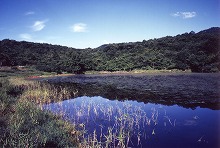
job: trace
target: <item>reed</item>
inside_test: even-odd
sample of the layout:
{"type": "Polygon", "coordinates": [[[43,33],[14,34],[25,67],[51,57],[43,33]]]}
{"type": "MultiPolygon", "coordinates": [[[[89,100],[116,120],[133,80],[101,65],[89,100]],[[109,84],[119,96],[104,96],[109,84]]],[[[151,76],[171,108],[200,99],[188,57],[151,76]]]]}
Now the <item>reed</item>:
{"type": "Polygon", "coordinates": [[[11,85],[18,89],[21,89],[23,92],[20,97],[22,99],[26,99],[32,102],[39,104],[49,103],[57,101],[62,101],[62,100],[70,98],[71,94],[71,92],[64,87],[56,87],[50,84],[36,81],[25,80],[24,78],[10,78],[9,81],[10,85],[11,85]]]}
{"type": "MultiPolygon", "coordinates": [[[[104,103],[90,99],[82,98],[78,98],[73,100],[73,105],[70,107],[66,107],[65,105],[61,106],[62,114],[66,116],[70,117],[69,112],[70,110],[72,114],[69,120],[74,121],[74,124],[79,125],[83,124],[83,128],[79,126],[78,130],[83,130],[81,142],[79,147],[114,147],[112,148],[120,147],[141,146],[141,141],[149,139],[147,137],[156,135],[155,131],[159,122],[158,119],[159,111],[153,107],[149,113],[139,106],[133,106],[125,101],[122,106],[118,104],[104,103]]],[[[44,108],[47,110],[54,110],[48,105],[44,108]]],[[[68,101],[68,104],[71,104],[71,101],[68,101]]],[[[56,105],[52,107],[56,109],[56,105]]]]}

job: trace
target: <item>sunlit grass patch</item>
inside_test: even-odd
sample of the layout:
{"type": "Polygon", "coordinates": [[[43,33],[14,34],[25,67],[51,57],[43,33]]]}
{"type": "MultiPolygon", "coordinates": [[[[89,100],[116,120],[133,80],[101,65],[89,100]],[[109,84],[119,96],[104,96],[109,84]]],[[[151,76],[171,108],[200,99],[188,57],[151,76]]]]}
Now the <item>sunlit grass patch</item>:
{"type": "Polygon", "coordinates": [[[13,77],[9,79],[9,84],[13,86],[13,91],[16,92],[19,90],[21,90],[20,95],[21,93],[20,99],[28,99],[28,100],[39,104],[40,103],[49,103],[55,101],[60,101],[64,99],[70,98],[70,92],[64,87],[56,87],[47,83],[40,82],[36,81],[26,80],[23,78],[15,78],[13,77]]]}
{"type": "Polygon", "coordinates": [[[21,99],[27,99],[31,101],[33,101],[39,104],[40,103],[49,103],[55,101],[60,101],[66,98],[66,99],[70,97],[70,92],[65,88],[57,88],[51,85],[47,84],[36,83],[34,86],[29,86],[24,92],[21,97],[21,99]]]}
{"type": "Polygon", "coordinates": [[[19,77],[11,77],[8,79],[10,84],[11,85],[15,87],[22,86],[31,86],[36,84],[37,83],[39,82],[32,81],[28,81],[23,78],[19,77]]]}
{"type": "Polygon", "coordinates": [[[55,88],[54,86],[34,81],[28,81],[22,78],[9,77],[11,78],[0,78],[0,130],[1,130],[0,137],[0,147],[75,147],[78,145],[81,133],[75,129],[75,125],[70,123],[67,121],[62,120],[60,116],[55,115],[48,111],[42,111],[38,102],[44,103],[53,99],[67,97],[69,92],[64,88],[55,88]]]}
{"type": "Polygon", "coordinates": [[[8,130],[10,132],[6,132],[6,136],[4,138],[4,146],[15,147],[21,147],[25,146],[25,145],[29,147],[44,146],[56,146],[63,147],[68,145],[69,146],[75,146],[77,143],[77,139],[78,139],[76,134],[72,134],[74,130],[75,132],[75,127],[73,124],[69,124],[68,122],[60,120],[60,118],[54,115],[49,112],[40,110],[40,109],[33,104],[27,101],[23,100],[16,104],[15,109],[16,107],[15,112],[10,118],[8,124],[9,125],[8,130]]]}

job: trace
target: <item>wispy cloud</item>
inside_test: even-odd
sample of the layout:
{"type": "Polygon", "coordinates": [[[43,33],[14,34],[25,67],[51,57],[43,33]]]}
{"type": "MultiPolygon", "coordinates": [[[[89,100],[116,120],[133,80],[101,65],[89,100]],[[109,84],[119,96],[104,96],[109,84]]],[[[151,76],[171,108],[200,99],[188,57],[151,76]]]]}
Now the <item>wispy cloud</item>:
{"type": "Polygon", "coordinates": [[[27,33],[22,33],[24,34],[19,34],[19,37],[23,40],[31,42],[42,43],[46,43],[46,41],[40,39],[36,39],[31,35],[27,33]]]}
{"type": "Polygon", "coordinates": [[[76,32],[87,32],[87,24],[81,23],[77,23],[70,27],[71,29],[71,31],[76,32]]]}
{"type": "Polygon", "coordinates": [[[30,27],[34,30],[32,31],[40,31],[45,28],[46,24],[45,26],[46,21],[35,21],[33,25],[30,27]]]}
{"type": "Polygon", "coordinates": [[[182,12],[183,18],[192,18],[196,16],[197,15],[196,12],[182,12]]]}
{"type": "Polygon", "coordinates": [[[197,13],[193,11],[191,12],[178,12],[171,14],[173,17],[182,17],[183,19],[187,19],[195,17],[197,14],[197,13]]]}
{"type": "Polygon", "coordinates": [[[32,36],[30,34],[26,33],[22,34],[21,34],[18,36],[22,39],[27,40],[32,40],[32,36]]]}
{"type": "Polygon", "coordinates": [[[24,14],[26,15],[34,15],[36,13],[32,11],[29,11],[24,14]]]}

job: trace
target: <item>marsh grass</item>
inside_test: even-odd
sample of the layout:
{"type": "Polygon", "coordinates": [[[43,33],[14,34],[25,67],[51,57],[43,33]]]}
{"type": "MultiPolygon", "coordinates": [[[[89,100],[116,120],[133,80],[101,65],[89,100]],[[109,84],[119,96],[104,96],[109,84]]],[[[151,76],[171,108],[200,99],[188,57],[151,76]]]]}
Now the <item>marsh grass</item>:
{"type": "Polygon", "coordinates": [[[12,77],[8,79],[10,85],[13,86],[11,92],[12,95],[16,94],[16,92],[20,92],[18,94],[21,100],[27,100],[38,104],[42,104],[60,101],[70,98],[71,94],[69,90],[67,88],[63,87],[56,87],[48,83],[44,82],[40,82],[36,81],[26,80],[23,78],[16,77],[12,77]]]}
{"type": "Polygon", "coordinates": [[[61,99],[62,98],[68,98],[69,94],[65,88],[56,88],[48,84],[41,83],[33,81],[28,81],[23,78],[13,77],[9,77],[5,78],[0,78],[0,130],[1,130],[0,137],[0,147],[73,147],[78,145],[81,133],[75,129],[75,125],[61,119],[61,117],[55,115],[48,111],[43,111],[40,107],[40,103],[52,102],[52,101],[61,99]]]}
{"type": "Polygon", "coordinates": [[[60,87],[56,87],[46,83],[34,82],[34,85],[29,86],[24,92],[21,96],[22,99],[27,99],[33,102],[35,102],[39,104],[51,103],[52,102],[62,101],[62,100],[70,98],[70,92],[64,87],[65,88],[60,87]]]}
{"type": "MultiPolygon", "coordinates": [[[[24,78],[12,77],[6,78],[0,78],[0,124],[0,130],[4,132],[0,132],[0,146],[3,147],[93,147],[91,148],[100,147],[123,147],[121,148],[135,146],[141,147],[141,140],[147,140],[146,136],[155,136],[158,122],[158,110],[152,108],[151,112],[147,113],[140,107],[124,102],[122,106],[118,104],[113,105],[110,103],[106,105],[100,102],[88,101],[84,100],[78,105],[74,104],[69,107],[63,104],[63,100],[71,97],[71,90],[65,87],[58,87],[51,84],[34,81],[25,80],[24,78]],[[56,113],[52,113],[50,108],[44,108],[52,102],[57,102],[56,113]],[[68,109],[72,110],[74,114],[68,114],[68,109]],[[88,127],[92,127],[94,128],[89,130],[88,127]]],[[[164,118],[172,125],[175,125],[175,121],[171,121],[169,117],[164,118]]]]}

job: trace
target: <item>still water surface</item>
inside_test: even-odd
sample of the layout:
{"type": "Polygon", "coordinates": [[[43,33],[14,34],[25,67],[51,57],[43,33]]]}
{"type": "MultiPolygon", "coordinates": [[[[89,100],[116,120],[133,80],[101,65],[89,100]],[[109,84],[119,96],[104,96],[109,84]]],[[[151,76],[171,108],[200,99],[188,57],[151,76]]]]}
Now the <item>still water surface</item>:
{"type": "Polygon", "coordinates": [[[219,139],[220,129],[219,125],[220,123],[220,110],[213,110],[206,108],[195,107],[195,109],[185,108],[176,105],[170,106],[162,105],[160,104],[146,103],[128,100],[121,101],[115,100],[111,100],[98,96],[88,97],[87,95],[55,103],[44,105],[44,109],[50,110],[55,113],[62,114],[64,119],[68,120],[77,125],[80,125],[79,129],[87,131],[84,136],[88,139],[89,136],[94,141],[95,138],[103,146],[105,146],[107,138],[112,137],[111,141],[108,145],[113,147],[121,144],[127,147],[219,147],[220,145],[219,139]]]}
{"type": "Polygon", "coordinates": [[[176,105],[182,106],[186,108],[193,108],[200,107],[220,110],[220,73],[190,73],[166,74],[161,74],[140,74],[118,75],[79,75],[63,77],[45,78],[41,78],[42,81],[46,80],[50,83],[53,83],[59,87],[68,87],[73,94],[72,98],[83,96],[102,96],[103,98],[123,100],[126,99],[131,100],[135,100],[141,102],[158,104],[169,105],[176,105]]]}

